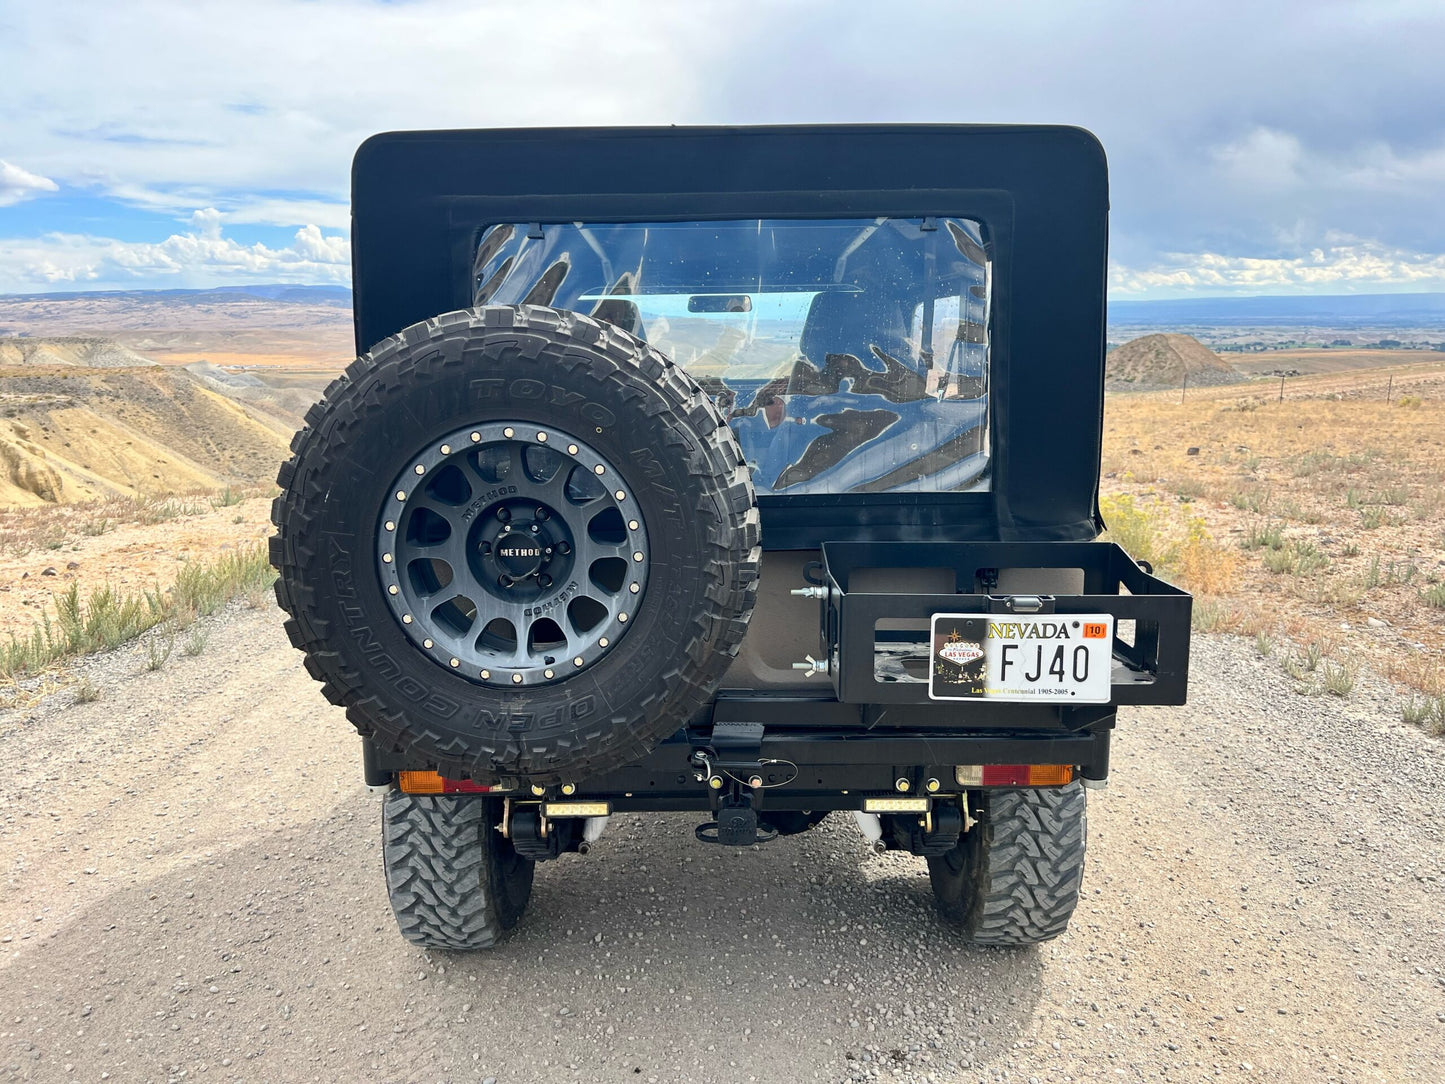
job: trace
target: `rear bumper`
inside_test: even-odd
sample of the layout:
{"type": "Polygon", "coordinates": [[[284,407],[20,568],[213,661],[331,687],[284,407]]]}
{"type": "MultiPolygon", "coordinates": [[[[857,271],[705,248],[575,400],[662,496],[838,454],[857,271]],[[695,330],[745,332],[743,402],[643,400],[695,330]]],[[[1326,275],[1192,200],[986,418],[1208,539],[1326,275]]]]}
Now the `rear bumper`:
{"type": "MultiPolygon", "coordinates": [[[[574,800],[607,800],[615,811],[707,811],[716,808],[721,796],[746,790],[757,809],[799,810],[860,809],[865,798],[957,794],[956,765],[1025,764],[1070,764],[1085,781],[1106,779],[1114,718],[1112,712],[1076,730],[1046,729],[970,730],[877,726],[870,728],[742,722],[685,727],[642,758],[616,771],[575,780],[574,800]],[[726,784],[721,790],[709,788],[697,756],[706,753],[719,764],[726,784]],[[761,778],[762,786],[748,786],[754,777],[761,778]]],[[[389,760],[365,742],[367,783],[380,786],[390,782],[394,771],[428,766],[389,760]]]]}

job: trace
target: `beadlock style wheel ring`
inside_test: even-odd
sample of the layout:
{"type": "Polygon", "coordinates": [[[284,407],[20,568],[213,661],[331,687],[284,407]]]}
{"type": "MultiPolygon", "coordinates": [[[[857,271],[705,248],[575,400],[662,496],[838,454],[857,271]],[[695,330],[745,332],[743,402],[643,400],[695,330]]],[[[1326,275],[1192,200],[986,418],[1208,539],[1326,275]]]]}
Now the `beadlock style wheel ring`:
{"type": "Polygon", "coordinates": [[[413,457],[387,491],[377,530],[377,568],[387,602],[407,637],[435,663],[476,683],[507,688],[551,683],[586,669],[615,647],[627,630],[646,591],[650,549],[640,506],[612,464],[580,439],[556,428],[521,422],[498,422],[461,429],[433,442],[413,457]]]}

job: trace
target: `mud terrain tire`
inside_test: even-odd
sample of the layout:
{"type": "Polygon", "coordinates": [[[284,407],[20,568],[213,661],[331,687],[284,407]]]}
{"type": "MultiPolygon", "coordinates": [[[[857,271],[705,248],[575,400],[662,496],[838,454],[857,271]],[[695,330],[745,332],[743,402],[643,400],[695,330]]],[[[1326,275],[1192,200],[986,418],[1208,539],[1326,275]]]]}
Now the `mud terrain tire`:
{"type": "Polygon", "coordinates": [[[1081,784],[1075,782],[1065,787],[990,791],[970,797],[977,823],[961,836],[955,849],[927,860],[937,909],[974,944],[1023,947],[1062,935],[1078,902],[1084,862],[1086,835],[1086,797],[1081,784]]]}
{"type": "MultiPolygon", "coordinates": [[[[271,553],[288,634],[325,694],[378,749],[486,784],[556,784],[618,768],[646,754],[707,702],[740,643],[756,596],[759,524],[753,489],[735,438],[710,399],[687,374],[659,352],[618,328],[570,312],[535,306],[498,306],[449,313],[409,327],[352,364],[310,411],[279,474],[271,553]],[[629,578],[646,582],[619,586],[613,610],[581,654],[566,629],[563,650],[536,646],[514,629],[516,670],[498,669],[467,655],[493,601],[477,598],[471,615],[448,619],[469,625],[448,648],[425,624],[439,595],[409,611],[402,496],[414,496],[472,444],[493,433],[515,479],[527,475],[530,451],[501,443],[553,439],[546,446],[586,476],[594,469],[623,517],[641,521],[648,544],[619,543],[629,578]]],[[[476,529],[513,514],[493,504],[474,459],[470,487],[446,513],[470,594],[514,584],[475,563],[524,552],[477,540],[476,529]]],[[[582,556],[590,527],[565,536],[575,544],[577,567],[559,571],[583,595],[588,591],[582,556]]],[[[526,585],[544,607],[553,582],[528,566],[526,585]]],[[[568,495],[556,520],[540,524],[544,533],[572,513],[568,495]]]]}
{"type": "Polygon", "coordinates": [[[489,948],[510,934],[526,909],[532,887],[535,862],[520,857],[507,839],[495,830],[501,814],[501,802],[497,799],[414,796],[393,792],[387,796],[383,809],[383,857],[389,897],[403,937],[426,948],[465,951],[489,948]]]}

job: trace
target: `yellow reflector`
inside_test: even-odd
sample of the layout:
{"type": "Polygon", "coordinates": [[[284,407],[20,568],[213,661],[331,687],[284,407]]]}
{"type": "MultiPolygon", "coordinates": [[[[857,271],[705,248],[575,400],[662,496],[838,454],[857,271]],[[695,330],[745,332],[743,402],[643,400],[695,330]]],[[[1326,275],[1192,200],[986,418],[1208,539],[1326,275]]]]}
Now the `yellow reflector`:
{"type": "Polygon", "coordinates": [[[543,816],[549,818],[580,817],[601,817],[611,815],[610,803],[603,801],[593,802],[579,801],[577,802],[549,802],[543,804],[543,816]]]}
{"type": "Polygon", "coordinates": [[[445,782],[438,772],[432,771],[400,771],[398,775],[398,783],[402,792],[410,794],[443,794],[445,790],[445,782]]]}
{"type": "Polygon", "coordinates": [[[890,798],[865,798],[864,803],[864,811],[872,813],[923,813],[929,811],[929,798],[890,798]]]}

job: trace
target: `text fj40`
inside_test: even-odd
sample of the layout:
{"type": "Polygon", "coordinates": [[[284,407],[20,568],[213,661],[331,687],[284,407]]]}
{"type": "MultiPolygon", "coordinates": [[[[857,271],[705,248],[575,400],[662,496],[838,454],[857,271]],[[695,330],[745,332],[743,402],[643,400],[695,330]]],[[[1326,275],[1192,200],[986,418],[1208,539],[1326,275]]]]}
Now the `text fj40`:
{"type": "Polygon", "coordinates": [[[743,847],[809,829],[831,813],[853,819],[871,846],[926,858],[940,912],[974,942],[1019,946],[1060,935],[1077,903],[1085,853],[1085,788],[1104,784],[1118,705],[1184,703],[1191,599],[1098,535],[1107,193],[1105,156],[1089,133],[1064,127],[873,126],[855,127],[507,130],[386,134],[360,147],[353,175],[356,360],[310,412],[280,475],[272,554],[288,631],[311,673],[362,734],[366,782],[384,788],[385,877],[404,936],[432,948],[479,949],[507,936],[527,906],[535,862],[586,851],[615,812],[695,811],[700,842],[743,847]]]}

